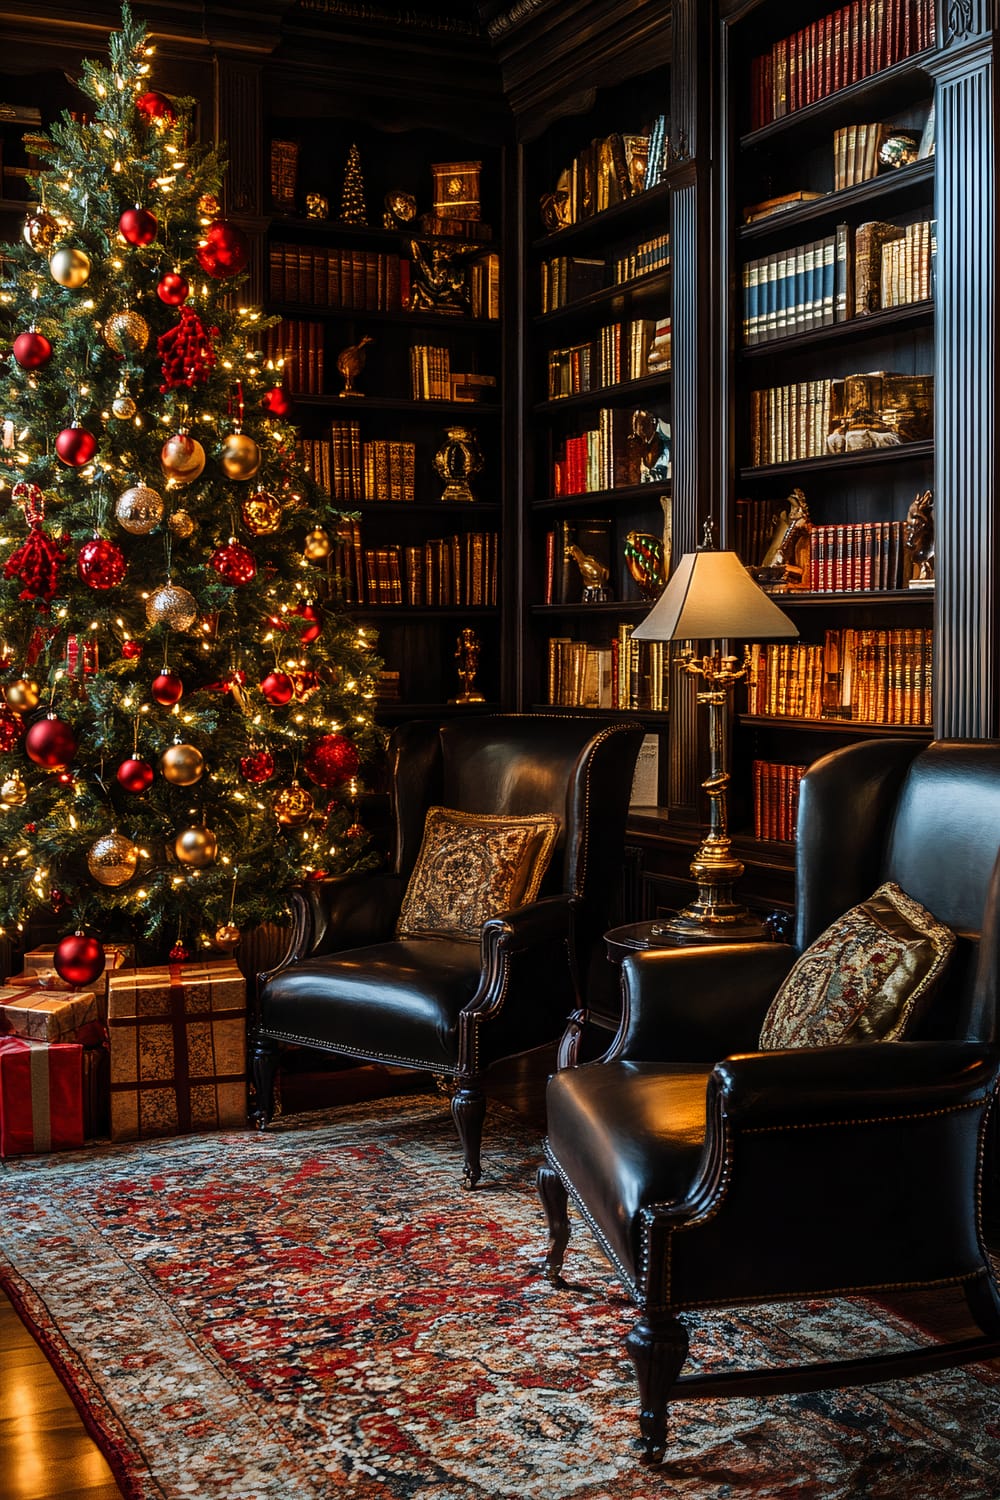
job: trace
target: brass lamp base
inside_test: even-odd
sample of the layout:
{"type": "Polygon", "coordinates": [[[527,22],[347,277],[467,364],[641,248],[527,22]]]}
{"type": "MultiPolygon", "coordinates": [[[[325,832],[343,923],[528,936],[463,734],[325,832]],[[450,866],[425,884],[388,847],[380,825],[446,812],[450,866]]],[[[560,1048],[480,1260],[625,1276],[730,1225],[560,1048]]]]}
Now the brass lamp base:
{"type": "Polygon", "coordinates": [[[733,887],[744,871],[743,863],[732,854],[728,835],[708,835],[700,846],[690,867],[691,873],[699,888],[695,900],[677,914],[654,926],[652,935],[674,941],[699,942],[731,942],[760,941],[766,934],[764,923],[752,916],[748,909],[733,900],[733,887]]]}

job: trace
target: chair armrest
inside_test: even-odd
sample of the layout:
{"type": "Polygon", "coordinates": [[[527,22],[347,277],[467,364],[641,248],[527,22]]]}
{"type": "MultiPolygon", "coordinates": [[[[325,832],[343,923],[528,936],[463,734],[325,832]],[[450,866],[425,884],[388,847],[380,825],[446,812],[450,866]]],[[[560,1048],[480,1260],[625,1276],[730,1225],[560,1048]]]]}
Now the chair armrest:
{"type": "Polygon", "coordinates": [[[485,968],[489,957],[501,949],[510,955],[523,952],[541,943],[568,938],[572,930],[574,914],[581,904],[580,899],[566,894],[551,896],[490,918],[483,925],[481,931],[481,945],[485,968]]]}
{"type": "Polygon", "coordinates": [[[293,929],[289,947],[281,962],[273,969],[259,976],[259,983],[263,983],[291,964],[306,958],[382,941],[391,935],[402,900],[402,885],[399,878],[387,872],[355,872],[306,883],[291,894],[293,929]]]}
{"type": "Polygon", "coordinates": [[[611,1060],[691,1062],[713,1063],[722,1055],[756,1049],[763,1020],[774,994],[796,960],[796,950],[785,944],[753,943],[647,950],[627,955],[622,964],[623,1015],[620,1030],[606,1057],[611,1060]]]}
{"type": "Polygon", "coordinates": [[[883,1042],[777,1051],[731,1056],[716,1065],[712,1079],[729,1122],[744,1130],[794,1129],[822,1124],[928,1114],[978,1103],[994,1085],[1000,1068],[1000,1051],[990,1043],[970,1041],[929,1041],[925,1042],[883,1042]]]}

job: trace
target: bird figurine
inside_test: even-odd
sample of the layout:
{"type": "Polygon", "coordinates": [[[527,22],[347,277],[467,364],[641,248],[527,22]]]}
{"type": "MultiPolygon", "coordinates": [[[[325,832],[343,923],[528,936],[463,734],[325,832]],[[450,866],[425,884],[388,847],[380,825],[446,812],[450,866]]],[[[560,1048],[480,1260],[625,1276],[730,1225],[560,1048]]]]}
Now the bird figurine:
{"type": "Polygon", "coordinates": [[[664,547],[661,539],[651,534],[631,530],[626,537],[624,552],[626,564],[644,599],[651,600],[658,598],[666,583],[664,567],[664,547]]]}
{"type": "Polygon", "coordinates": [[[339,393],[342,398],[351,397],[362,397],[364,393],[354,389],[354,382],[364,368],[366,358],[365,347],[374,341],[370,335],[364,335],[357,344],[345,348],[337,355],[336,368],[345,381],[344,389],[339,393]]]}
{"type": "Polygon", "coordinates": [[[606,566],[593,556],[585,553],[577,545],[573,544],[565,547],[565,557],[574,561],[579,569],[583,586],[582,599],[583,603],[606,602],[611,596],[608,586],[609,570],[606,566]]]}

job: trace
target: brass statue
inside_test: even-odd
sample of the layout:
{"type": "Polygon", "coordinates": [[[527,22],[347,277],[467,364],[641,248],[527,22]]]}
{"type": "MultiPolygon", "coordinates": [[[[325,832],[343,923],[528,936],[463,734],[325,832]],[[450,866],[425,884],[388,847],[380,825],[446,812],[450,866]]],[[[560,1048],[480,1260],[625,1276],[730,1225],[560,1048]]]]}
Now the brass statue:
{"type": "Polygon", "coordinates": [[[638,586],[643,599],[652,601],[659,597],[666,585],[665,552],[663,541],[654,535],[633,530],[628,532],[625,541],[624,554],[629,573],[638,586]]]}
{"type": "Polygon", "coordinates": [[[308,193],[306,197],[306,217],[324,220],[329,218],[329,203],[326,197],[318,193],[308,193]]]}
{"type": "Polygon", "coordinates": [[[908,510],[905,522],[904,539],[912,561],[918,570],[909,582],[909,588],[927,588],[933,586],[934,576],[935,546],[932,491],[928,490],[916,495],[908,510]]]}
{"type": "Polygon", "coordinates": [[[413,269],[410,296],[410,308],[415,311],[423,310],[454,315],[468,315],[471,310],[471,296],[468,273],[469,264],[483,253],[481,247],[471,249],[457,249],[441,243],[432,243],[426,246],[414,239],[410,241],[413,269]]]}
{"type": "Polygon", "coordinates": [[[574,561],[579,569],[583,585],[582,601],[586,603],[605,602],[612,597],[608,585],[609,569],[591,555],[585,553],[574,543],[565,548],[565,557],[574,561]]]}
{"type": "Polygon", "coordinates": [[[811,524],[807,503],[803,491],[796,486],[788,497],[777,516],[774,528],[761,564],[752,571],[758,582],[797,587],[808,585],[809,543],[811,524]]]}
{"type": "Polygon", "coordinates": [[[367,345],[373,342],[373,338],[365,334],[356,345],[346,347],[337,355],[336,368],[345,380],[345,388],[339,393],[342,398],[353,397],[362,398],[364,393],[355,389],[354,382],[364,368],[366,357],[364,352],[367,345]]]}
{"type": "Polygon", "coordinates": [[[401,229],[410,224],[416,215],[417,207],[416,200],[412,194],[401,189],[391,189],[384,197],[383,227],[390,229],[401,229]]]}
{"type": "Polygon", "coordinates": [[[474,680],[478,670],[480,650],[480,643],[475,630],[469,627],[463,627],[459,634],[454,655],[458,665],[458,675],[462,691],[456,698],[448,700],[454,705],[480,703],[486,702],[483,695],[474,690],[474,680]]]}

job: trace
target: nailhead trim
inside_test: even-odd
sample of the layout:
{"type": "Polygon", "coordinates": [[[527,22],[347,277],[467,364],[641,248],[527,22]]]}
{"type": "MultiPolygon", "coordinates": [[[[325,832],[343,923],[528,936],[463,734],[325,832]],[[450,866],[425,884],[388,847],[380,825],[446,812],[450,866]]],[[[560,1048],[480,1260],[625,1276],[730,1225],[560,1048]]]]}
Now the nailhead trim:
{"type": "Polygon", "coordinates": [[[931,1119],[979,1107],[990,1098],[990,1094],[984,1094],[964,1103],[928,1111],[901,1114],[808,1122],[795,1124],[749,1127],[741,1129],[739,1133],[743,1135],[752,1135],[832,1128],[844,1128],[903,1122],[912,1120],[931,1119]]]}

